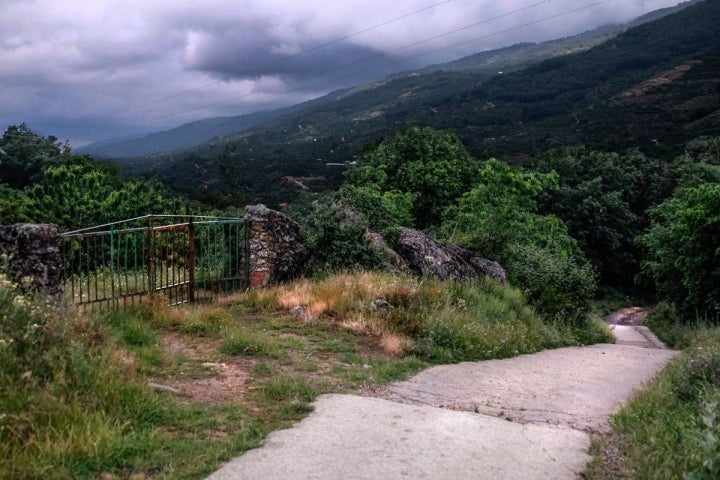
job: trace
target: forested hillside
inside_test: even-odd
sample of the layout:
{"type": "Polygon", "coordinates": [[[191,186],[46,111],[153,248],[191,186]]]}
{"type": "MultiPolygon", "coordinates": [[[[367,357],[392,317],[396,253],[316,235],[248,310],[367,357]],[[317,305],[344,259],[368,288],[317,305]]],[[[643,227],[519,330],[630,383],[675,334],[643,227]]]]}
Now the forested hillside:
{"type": "Polygon", "coordinates": [[[244,186],[245,198],[270,203],[290,200],[294,188],[282,183],[283,176],[313,177],[310,187],[321,188],[337,185],[342,178],[342,168],[325,166],[329,163],[344,163],[356,160],[366,146],[407,125],[416,124],[455,130],[473,155],[491,155],[522,162],[534,154],[559,145],[586,145],[601,149],[641,148],[647,154],[667,159],[681,152],[685,143],[699,136],[715,133],[720,127],[720,29],[720,1],[706,0],[672,15],[630,29],[607,42],[580,53],[554,58],[515,72],[492,76],[466,71],[415,74],[354,89],[336,100],[282,117],[239,134],[219,139],[185,152],[147,157],[123,165],[135,172],[149,167],[168,183],[203,199],[244,186]],[[199,179],[190,184],[188,178],[199,179]]]}
{"type": "Polygon", "coordinates": [[[0,138],[0,224],[9,224],[23,222],[57,224],[62,230],[66,231],[153,213],[188,213],[191,203],[196,210],[201,207],[174,194],[159,182],[149,179],[123,177],[115,165],[99,162],[88,156],[74,154],[68,145],[60,142],[53,136],[43,137],[32,132],[25,124],[9,126],[0,138]]]}

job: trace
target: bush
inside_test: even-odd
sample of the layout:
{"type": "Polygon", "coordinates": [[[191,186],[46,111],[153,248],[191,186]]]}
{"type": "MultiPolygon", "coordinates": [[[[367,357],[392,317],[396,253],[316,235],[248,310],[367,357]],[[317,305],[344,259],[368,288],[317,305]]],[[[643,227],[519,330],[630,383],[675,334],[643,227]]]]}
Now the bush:
{"type": "Polygon", "coordinates": [[[720,232],[720,183],[706,183],[698,186],[679,190],[671,199],[650,210],[652,225],[646,233],[638,238],[638,243],[645,249],[646,255],[641,264],[641,279],[654,285],[658,293],[662,298],[674,303],[681,318],[691,322],[701,318],[716,322],[720,317],[720,256],[718,252],[718,236],[720,232]]]}
{"type": "Polygon", "coordinates": [[[538,310],[551,319],[563,321],[583,321],[589,311],[596,288],[594,271],[588,261],[582,256],[569,256],[541,246],[514,244],[509,249],[510,254],[507,268],[512,281],[527,289],[531,300],[538,310]]]}
{"type": "Polygon", "coordinates": [[[457,284],[449,286],[450,293],[445,303],[424,313],[420,330],[416,336],[416,343],[411,352],[436,363],[445,363],[511,357],[523,353],[529,353],[562,345],[565,341],[554,328],[546,324],[527,303],[522,292],[514,288],[499,285],[489,281],[482,283],[457,284]]]}
{"type": "Polygon", "coordinates": [[[659,480],[665,479],[704,480],[716,479],[720,468],[720,431],[718,423],[720,392],[720,331],[717,327],[700,329],[681,324],[677,324],[688,330],[683,336],[692,346],[673,359],[659,375],[612,419],[614,428],[620,435],[620,446],[625,459],[625,468],[633,473],[633,478],[659,480]]]}
{"type": "Polygon", "coordinates": [[[357,213],[341,201],[334,201],[328,197],[317,201],[312,212],[304,218],[299,220],[307,235],[306,244],[310,255],[309,270],[316,272],[325,270],[333,271],[362,268],[371,269],[380,267],[385,261],[384,255],[367,239],[368,223],[364,215],[357,213]]]}
{"type": "Polygon", "coordinates": [[[22,294],[4,275],[0,273],[0,375],[8,377],[12,383],[30,374],[34,379],[42,382],[52,380],[56,366],[53,356],[55,347],[62,344],[57,318],[53,316],[50,308],[34,302],[30,296],[22,294]]]}

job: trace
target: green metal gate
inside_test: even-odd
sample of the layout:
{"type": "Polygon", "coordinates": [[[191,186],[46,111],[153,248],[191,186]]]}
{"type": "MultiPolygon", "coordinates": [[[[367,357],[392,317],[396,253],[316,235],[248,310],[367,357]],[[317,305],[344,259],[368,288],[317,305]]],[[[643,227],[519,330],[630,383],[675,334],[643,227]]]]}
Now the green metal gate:
{"type": "Polygon", "coordinates": [[[76,305],[115,309],[152,298],[159,298],[171,305],[200,301],[210,301],[220,293],[248,288],[248,257],[247,234],[243,219],[194,216],[149,215],[62,234],[65,290],[70,302],[76,305]]]}

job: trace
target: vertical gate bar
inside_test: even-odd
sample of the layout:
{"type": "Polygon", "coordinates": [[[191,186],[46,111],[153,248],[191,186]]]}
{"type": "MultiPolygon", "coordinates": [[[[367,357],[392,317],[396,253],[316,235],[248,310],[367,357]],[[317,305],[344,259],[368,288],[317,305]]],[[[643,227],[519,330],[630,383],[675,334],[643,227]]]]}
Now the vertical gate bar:
{"type": "Polygon", "coordinates": [[[250,235],[247,222],[243,221],[243,238],[244,248],[243,273],[245,284],[245,288],[248,288],[250,285],[250,246],[249,241],[250,235]]]}
{"type": "Polygon", "coordinates": [[[243,226],[239,222],[235,224],[235,232],[233,246],[233,251],[235,255],[235,259],[234,276],[236,280],[233,281],[233,290],[237,290],[240,284],[242,277],[242,271],[240,268],[240,262],[242,257],[242,253],[240,250],[241,243],[240,230],[243,226]]]}
{"type": "MultiPolygon", "coordinates": [[[[94,291],[94,299],[98,299],[99,297],[98,276],[96,270],[96,265],[93,261],[93,279],[95,288],[94,291]]],[[[93,241],[93,259],[97,259],[97,237],[92,237],[93,241]]]]}
{"type": "Polygon", "coordinates": [[[132,259],[133,271],[132,275],[133,281],[133,293],[138,292],[138,282],[139,266],[137,261],[139,244],[138,239],[138,234],[132,233],[132,241],[133,261],[132,259]]]}
{"type": "Polygon", "coordinates": [[[190,217],[188,227],[188,268],[189,276],[188,301],[191,303],[195,301],[195,228],[192,217],[190,217]]]}
{"type": "MultiPolygon", "coordinates": [[[[175,276],[175,272],[172,266],[172,250],[177,241],[177,231],[173,229],[169,231],[166,235],[167,240],[164,242],[165,248],[162,257],[164,259],[166,279],[165,284],[168,285],[176,285],[175,276]]],[[[177,287],[173,287],[168,290],[169,300],[169,304],[174,304],[177,300],[177,287]]]]}
{"type": "Polygon", "coordinates": [[[125,238],[124,272],[125,284],[125,294],[130,293],[131,291],[129,283],[128,268],[128,263],[129,245],[130,233],[126,233],[124,238],[125,238]]]}
{"type": "Polygon", "coordinates": [[[224,253],[221,248],[219,244],[219,232],[220,226],[219,222],[216,222],[213,229],[214,235],[213,241],[215,253],[215,257],[217,260],[219,271],[217,273],[217,277],[215,280],[215,284],[212,292],[214,296],[217,291],[220,287],[224,274],[225,264],[224,257],[224,253]]]}
{"type": "Polygon", "coordinates": [[[73,238],[63,238],[65,249],[66,247],[65,254],[63,260],[64,263],[63,266],[64,275],[66,275],[66,279],[70,281],[71,297],[73,303],[75,303],[75,292],[74,273],[76,269],[74,263],[74,259],[73,238]],[[69,249],[71,253],[67,253],[69,249]]]}
{"type": "Polygon", "coordinates": [[[83,239],[82,243],[83,255],[82,262],[85,268],[81,269],[82,275],[82,281],[84,285],[85,283],[87,294],[87,299],[90,300],[90,291],[89,278],[87,274],[90,270],[89,259],[90,251],[90,247],[88,239],[83,239]]]}
{"type": "Polygon", "coordinates": [[[115,298],[116,293],[115,288],[115,271],[116,271],[114,263],[115,261],[115,256],[114,247],[115,241],[114,236],[114,232],[111,228],[110,235],[110,265],[111,297],[115,298]]]}
{"type": "Polygon", "coordinates": [[[154,263],[153,259],[154,255],[154,243],[153,220],[153,216],[148,216],[147,221],[147,254],[146,265],[148,280],[147,288],[149,297],[152,297],[154,292],[155,280],[154,263]]]}

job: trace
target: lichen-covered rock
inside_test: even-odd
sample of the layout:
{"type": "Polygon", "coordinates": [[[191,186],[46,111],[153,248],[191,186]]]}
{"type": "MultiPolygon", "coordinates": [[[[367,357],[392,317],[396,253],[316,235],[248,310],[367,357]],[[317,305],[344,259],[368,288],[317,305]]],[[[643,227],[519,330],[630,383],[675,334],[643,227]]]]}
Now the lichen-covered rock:
{"type": "Polygon", "coordinates": [[[385,255],[390,268],[403,273],[411,273],[406,263],[403,259],[397,252],[390,248],[382,234],[374,232],[367,232],[364,237],[380,251],[385,255]]]}
{"type": "Polygon", "coordinates": [[[52,295],[60,294],[62,290],[62,272],[61,239],[59,230],[57,226],[48,224],[16,224],[9,226],[0,226],[0,271],[5,274],[24,291],[40,292],[52,295]]]}
{"type": "Polygon", "coordinates": [[[409,269],[417,275],[435,278],[442,281],[450,280],[463,281],[478,278],[492,277],[503,284],[507,281],[505,270],[496,262],[476,257],[469,251],[456,246],[443,247],[427,235],[419,231],[407,228],[403,228],[399,231],[397,252],[407,265],[409,269]]]}
{"type": "Polygon", "coordinates": [[[447,245],[444,248],[453,255],[461,258],[467,262],[475,271],[478,277],[489,277],[503,284],[507,283],[507,274],[504,268],[497,262],[487,259],[475,256],[468,250],[455,245],[447,245]]]}
{"type": "Polygon", "coordinates": [[[263,205],[254,205],[245,207],[245,220],[248,231],[250,282],[252,288],[262,288],[282,280],[286,280],[298,271],[307,259],[307,254],[303,242],[304,238],[299,225],[280,212],[269,209],[263,205]]]}

